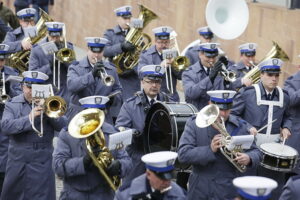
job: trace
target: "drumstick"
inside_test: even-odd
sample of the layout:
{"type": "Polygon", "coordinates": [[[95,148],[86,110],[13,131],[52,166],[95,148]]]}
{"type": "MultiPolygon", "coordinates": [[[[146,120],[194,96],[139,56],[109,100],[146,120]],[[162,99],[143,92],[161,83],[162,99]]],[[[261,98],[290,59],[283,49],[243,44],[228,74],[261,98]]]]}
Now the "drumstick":
{"type": "Polygon", "coordinates": [[[257,133],[258,133],[269,126],[271,124],[277,120],[278,119],[274,119],[274,120],[269,123],[268,123],[257,131],[257,133]]]}
{"type": "Polygon", "coordinates": [[[284,137],[283,141],[281,145],[282,145],[282,150],[281,151],[285,150],[284,149],[285,141],[286,141],[286,137],[284,137]]]}

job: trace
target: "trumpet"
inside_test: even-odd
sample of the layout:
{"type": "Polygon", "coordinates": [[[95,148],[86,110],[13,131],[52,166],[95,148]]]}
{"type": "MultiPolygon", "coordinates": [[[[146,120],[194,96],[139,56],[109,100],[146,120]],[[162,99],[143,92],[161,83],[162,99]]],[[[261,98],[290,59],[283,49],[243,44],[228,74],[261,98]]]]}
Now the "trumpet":
{"type": "Polygon", "coordinates": [[[66,29],[64,25],[63,29],[64,47],[60,49],[54,54],[53,55],[53,86],[57,88],[58,92],[60,89],[60,73],[61,63],[71,63],[74,59],[75,61],[75,53],[73,49],[67,48],[66,29]],[[55,61],[58,60],[57,73],[58,73],[56,82],[56,68],[55,61]],[[57,85],[56,83],[57,81],[57,85]]]}
{"type": "MultiPolygon", "coordinates": [[[[115,81],[114,77],[110,75],[108,75],[104,67],[100,67],[99,70],[99,75],[102,81],[105,86],[109,87],[113,85],[115,81]]],[[[102,61],[99,61],[98,63],[97,58],[94,58],[96,62],[95,61],[95,65],[94,67],[98,66],[97,65],[97,63],[102,65],[102,61]]]]}
{"type": "MultiPolygon", "coordinates": [[[[220,71],[220,75],[224,77],[224,80],[231,82],[233,82],[237,79],[236,74],[234,71],[230,71],[227,69],[225,64],[229,61],[226,60],[228,59],[223,56],[221,56],[218,61],[219,63],[219,60],[222,64],[222,67],[220,71]]],[[[213,62],[209,62],[209,64],[212,68],[214,63],[213,64],[213,62]]]]}
{"type": "Polygon", "coordinates": [[[0,87],[0,99],[1,97],[0,101],[0,104],[5,104],[10,98],[10,96],[6,94],[5,78],[5,74],[6,73],[2,72],[2,78],[1,76],[2,80],[2,87],[0,87]]]}
{"type": "MultiPolygon", "coordinates": [[[[50,95],[48,98],[38,97],[34,97],[32,100],[32,109],[33,111],[35,107],[39,107],[41,108],[40,121],[40,130],[39,130],[35,127],[34,116],[34,112],[31,112],[31,120],[32,129],[37,133],[39,137],[43,137],[43,116],[44,112],[49,118],[56,118],[60,117],[65,114],[65,113],[67,109],[67,105],[64,99],[59,96],[54,96],[53,90],[51,85],[47,85],[47,87],[50,87],[50,95]]],[[[31,90],[34,92],[36,91],[31,90]]]]}

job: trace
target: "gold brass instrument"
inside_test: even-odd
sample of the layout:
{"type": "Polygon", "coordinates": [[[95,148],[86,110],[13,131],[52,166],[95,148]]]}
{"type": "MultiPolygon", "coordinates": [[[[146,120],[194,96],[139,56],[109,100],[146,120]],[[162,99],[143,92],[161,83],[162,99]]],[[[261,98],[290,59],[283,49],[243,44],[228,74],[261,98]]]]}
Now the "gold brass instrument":
{"type": "Polygon", "coordinates": [[[31,120],[32,118],[32,129],[37,133],[39,137],[43,137],[43,116],[44,112],[49,118],[58,118],[65,114],[65,113],[67,109],[67,105],[65,101],[62,97],[58,96],[54,96],[53,89],[52,91],[52,86],[50,86],[51,90],[51,96],[50,96],[47,98],[34,97],[32,100],[32,111],[37,106],[42,108],[43,109],[40,115],[40,131],[35,127],[34,118],[34,112],[30,112],[32,113],[31,120]]]}
{"type": "Polygon", "coordinates": [[[196,120],[196,125],[201,128],[207,127],[211,125],[219,132],[222,134],[222,142],[223,146],[220,149],[221,153],[241,172],[245,172],[246,170],[246,166],[240,164],[234,160],[236,156],[235,156],[237,152],[241,153],[242,149],[241,148],[237,148],[230,151],[226,148],[226,144],[230,144],[231,137],[227,131],[224,122],[224,121],[221,117],[221,122],[219,122],[219,107],[213,104],[211,104],[206,106],[202,109],[200,111],[197,115],[196,120]]]}
{"type": "Polygon", "coordinates": [[[120,178],[117,176],[110,177],[106,171],[107,168],[114,159],[110,151],[106,146],[105,138],[104,134],[101,129],[103,123],[105,118],[105,115],[103,111],[95,108],[91,108],[84,110],[77,114],[70,122],[68,128],[69,134],[75,138],[86,138],[86,143],[89,156],[92,158],[94,164],[98,169],[100,173],[105,179],[111,188],[112,188],[115,192],[120,185],[120,178]]]}
{"type": "MultiPolygon", "coordinates": [[[[288,56],[276,42],[272,41],[273,43],[273,45],[271,49],[268,53],[259,63],[263,62],[264,61],[272,58],[276,58],[280,59],[284,61],[288,61],[289,59],[289,57],[288,56]]],[[[247,78],[251,79],[254,85],[260,81],[260,70],[258,66],[251,62],[249,63],[253,66],[255,67],[252,69],[247,73],[246,73],[244,77],[247,78]]]]}
{"type": "Polygon", "coordinates": [[[139,5],[140,12],[138,18],[139,19],[143,20],[143,28],[131,28],[127,35],[126,34],[125,41],[129,42],[135,46],[135,51],[133,52],[125,52],[114,57],[112,62],[116,65],[118,74],[122,74],[127,70],[132,70],[134,66],[136,66],[138,62],[141,52],[145,50],[151,46],[151,37],[145,33],[143,33],[143,29],[149,24],[151,20],[158,18],[156,14],[155,13],[144,6],[143,5],[139,5]]]}
{"type": "MultiPolygon", "coordinates": [[[[104,85],[108,87],[112,86],[114,84],[115,80],[113,76],[112,75],[108,75],[104,67],[102,67],[99,72],[100,78],[104,85]]],[[[98,62],[96,57],[95,60],[96,61],[95,64],[98,62]]]]}
{"type": "Polygon", "coordinates": [[[75,53],[73,49],[67,48],[66,29],[64,24],[63,29],[64,46],[65,47],[60,49],[54,54],[53,55],[53,86],[60,90],[60,73],[61,63],[65,63],[66,64],[70,63],[75,60],[75,53]],[[56,67],[55,62],[56,58],[58,61],[57,72],[58,74],[56,78],[56,67]],[[56,80],[57,77],[57,81],[56,80]],[[55,83],[57,82],[57,84],[55,83]]]}
{"type": "Polygon", "coordinates": [[[1,97],[0,102],[0,104],[5,104],[10,98],[10,97],[7,93],[6,95],[6,90],[5,81],[6,83],[5,78],[5,74],[6,73],[2,72],[1,80],[2,82],[2,87],[0,87],[0,99],[1,97]]]}
{"type": "MultiPolygon", "coordinates": [[[[20,72],[21,73],[28,70],[28,66],[29,62],[30,51],[26,50],[21,50],[23,51],[20,51],[10,55],[10,56],[8,59],[8,65],[19,70],[20,72]]],[[[35,44],[45,37],[47,33],[47,28],[45,24],[45,22],[49,22],[54,20],[46,13],[46,12],[41,9],[40,10],[41,16],[39,20],[36,25],[37,35],[34,37],[32,38],[28,37],[24,39],[27,41],[31,41],[32,46],[33,45],[35,44]]]]}

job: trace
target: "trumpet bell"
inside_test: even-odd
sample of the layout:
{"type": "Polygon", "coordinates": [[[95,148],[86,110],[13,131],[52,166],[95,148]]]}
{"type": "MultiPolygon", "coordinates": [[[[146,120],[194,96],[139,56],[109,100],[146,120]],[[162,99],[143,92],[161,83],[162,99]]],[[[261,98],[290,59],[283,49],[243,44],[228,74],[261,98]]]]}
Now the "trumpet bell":
{"type": "Polygon", "coordinates": [[[209,126],[214,123],[217,119],[219,115],[219,107],[213,104],[211,104],[206,106],[202,109],[201,109],[199,113],[197,113],[196,120],[196,125],[201,128],[204,128],[209,126]]]}
{"type": "Polygon", "coordinates": [[[206,20],[209,27],[215,35],[222,39],[229,40],[239,37],[245,30],[247,26],[249,19],[249,12],[247,4],[244,0],[209,0],[206,9],[206,20]]]}
{"type": "Polygon", "coordinates": [[[114,84],[115,80],[113,76],[109,75],[105,76],[103,79],[103,83],[108,87],[112,86],[114,84]]]}
{"type": "Polygon", "coordinates": [[[90,108],[80,112],[72,118],[72,119],[69,124],[68,129],[69,133],[75,138],[86,138],[92,135],[98,131],[101,127],[104,121],[105,117],[105,115],[103,111],[95,108],[90,108]]]}
{"type": "Polygon", "coordinates": [[[45,112],[48,117],[52,118],[56,118],[60,117],[65,114],[65,113],[67,109],[67,105],[64,99],[59,96],[51,96],[46,99],[44,104],[46,107],[46,112],[45,112]]]}
{"type": "Polygon", "coordinates": [[[63,48],[59,50],[56,54],[57,59],[61,62],[64,63],[70,63],[75,60],[75,54],[74,50],[67,48],[63,48]]]}

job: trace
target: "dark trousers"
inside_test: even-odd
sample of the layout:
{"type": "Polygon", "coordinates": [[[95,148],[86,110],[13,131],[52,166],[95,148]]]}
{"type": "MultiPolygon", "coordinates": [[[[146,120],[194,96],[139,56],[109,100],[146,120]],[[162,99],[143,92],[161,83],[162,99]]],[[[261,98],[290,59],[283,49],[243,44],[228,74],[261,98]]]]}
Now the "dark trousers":
{"type": "Polygon", "coordinates": [[[4,172],[0,172],[0,197],[1,195],[2,189],[5,176],[5,173],[4,172]]]}

